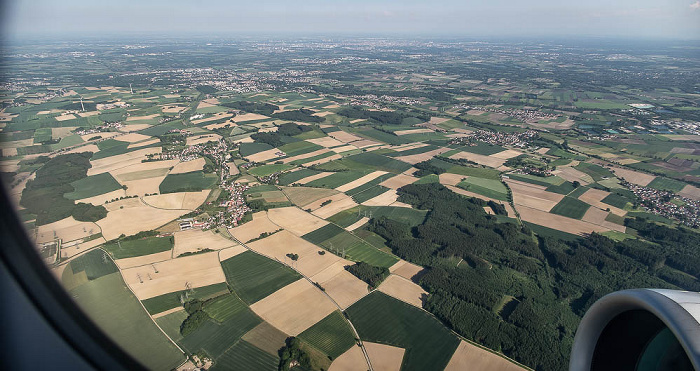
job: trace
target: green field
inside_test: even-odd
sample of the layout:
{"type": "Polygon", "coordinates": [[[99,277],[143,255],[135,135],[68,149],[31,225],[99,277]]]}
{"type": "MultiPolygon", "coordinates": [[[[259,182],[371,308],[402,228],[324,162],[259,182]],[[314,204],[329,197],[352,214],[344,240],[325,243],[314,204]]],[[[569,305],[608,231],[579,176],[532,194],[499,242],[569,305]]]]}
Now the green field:
{"type": "Polygon", "coordinates": [[[590,206],[586,203],[575,198],[569,197],[568,196],[563,198],[560,202],[551,209],[550,212],[556,214],[568,217],[575,219],[580,219],[583,217],[590,206]]]}
{"type": "Polygon", "coordinates": [[[431,370],[443,370],[451,358],[459,343],[459,339],[430,314],[380,292],[375,291],[351,306],[346,311],[362,340],[396,346],[406,349],[401,369],[405,371],[418,370],[424,371],[431,370]]]}
{"type": "Polygon", "coordinates": [[[155,319],[156,322],[170,338],[177,342],[182,339],[182,335],[180,332],[180,327],[184,320],[188,317],[188,313],[183,309],[172,313],[168,314],[155,319]]]}
{"type": "Polygon", "coordinates": [[[264,298],[281,288],[301,278],[299,274],[293,270],[275,261],[262,256],[251,251],[247,251],[226,260],[221,263],[228,283],[244,302],[251,304],[264,298]]]}
{"type": "Polygon", "coordinates": [[[227,294],[212,300],[213,301],[207,303],[204,310],[210,317],[219,322],[223,322],[231,318],[241,311],[247,308],[246,304],[242,302],[242,300],[233,294],[227,294]]]}
{"type": "Polygon", "coordinates": [[[388,171],[386,172],[401,173],[411,168],[411,165],[405,162],[381,155],[370,152],[366,152],[350,156],[339,161],[347,165],[349,169],[356,169],[363,170],[370,169],[388,171]]]}
{"type": "Polygon", "coordinates": [[[217,358],[215,364],[209,369],[213,371],[222,370],[260,371],[266,371],[264,370],[274,371],[278,370],[279,357],[270,354],[243,340],[239,340],[219,357],[217,358]]]}
{"type": "Polygon", "coordinates": [[[309,169],[301,169],[299,170],[282,174],[279,177],[279,181],[281,185],[288,185],[307,177],[320,173],[321,172],[309,169]]]}
{"type": "Polygon", "coordinates": [[[297,142],[291,143],[286,144],[278,148],[282,151],[289,157],[295,156],[312,152],[324,148],[314,143],[307,142],[302,140],[297,142]]]}
{"type": "Polygon", "coordinates": [[[315,180],[306,184],[307,188],[308,187],[335,188],[360,178],[369,172],[353,171],[341,171],[336,173],[329,175],[320,179],[315,180]]]}
{"type": "Polygon", "coordinates": [[[578,239],[581,237],[576,235],[554,229],[528,222],[523,222],[527,227],[537,234],[544,237],[550,237],[560,239],[566,241],[573,241],[578,239]]]}
{"type": "Polygon", "coordinates": [[[239,148],[239,152],[242,157],[246,157],[250,155],[269,150],[275,148],[265,143],[242,143],[239,148]]]}
{"type": "Polygon", "coordinates": [[[150,237],[134,240],[127,240],[117,243],[105,244],[104,249],[110,253],[115,259],[120,259],[148,255],[160,252],[171,250],[175,244],[172,236],[166,237],[150,237]]]}
{"type": "Polygon", "coordinates": [[[159,187],[160,193],[170,193],[192,191],[200,191],[205,189],[209,189],[216,185],[218,178],[215,174],[205,174],[201,171],[195,171],[181,174],[170,174],[162,181],[159,187]]]}
{"type": "Polygon", "coordinates": [[[457,186],[466,190],[491,198],[503,201],[508,201],[508,191],[504,184],[499,180],[488,179],[473,177],[468,177],[467,179],[457,184],[457,186]]]}
{"type": "Polygon", "coordinates": [[[334,359],[336,358],[355,345],[355,338],[352,330],[342,314],[338,310],[332,313],[297,336],[306,342],[334,359]]]}
{"type": "Polygon", "coordinates": [[[595,164],[585,163],[581,163],[574,168],[585,173],[591,176],[595,181],[599,181],[605,178],[613,178],[616,176],[612,172],[600,166],[595,164]]]}
{"type": "Polygon", "coordinates": [[[343,232],[345,230],[333,224],[328,224],[324,226],[306,234],[302,236],[302,238],[314,244],[319,245],[323,242],[343,232]]]}
{"type": "Polygon", "coordinates": [[[111,260],[104,251],[100,249],[96,249],[78,257],[70,261],[69,265],[64,270],[61,279],[64,286],[69,290],[89,280],[93,280],[112,273],[118,272],[118,268],[111,260]]]}
{"type": "Polygon", "coordinates": [[[458,148],[461,150],[472,153],[483,155],[487,155],[487,156],[502,152],[506,149],[497,145],[493,145],[482,142],[477,142],[477,146],[462,146],[458,148]]]}
{"type": "Polygon", "coordinates": [[[341,228],[333,224],[329,224],[303,236],[304,239],[334,253],[341,253],[345,250],[346,258],[355,261],[362,261],[375,266],[384,267],[389,267],[399,260],[394,256],[381,251],[359,238],[353,235],[341,228]]]}
{"type": "Polygon", "coordinates": [[[181,346],[190,352],[204,351],[215,360],[220,356],[244,334],[263,321],[249,309],[245,307],[227,320],[221,323],[211,319],[206,321],[180,341],[181,346]]]}
{"type": "Polygon", "coordinates": [[[52,129],[50,128],[38,128],[34,133],[33,138],[33,142],[36,144],[49,141],[52,139],[52,129]]]}
{"type": "Polygon", "coordinates": [[[657,177],[651,181],[647,186],[656,189],[674,192],[678,192],[682,190],[686,185],[685,183],[672,179],[661,177],[657,177]]]}
{"type": "Polygon", "coordinates": [[[284,164],[268,164],[249,169],[248,172],[253,175],[261,177],[280,172],[294,168],[294,165],[284,164]]]}
{"type": "MultiPolygon", "coordinates": [[[[185,293],[184,290],[160,295],[158,296],[143,300],[142,303],[149,313],[154,314],[160,313],[183,305],[180,300],[180,297],[185,293]]],[[[188,298],[193,299],[205,300],[229,293],[226,283],[218,283],[189,290],[188,298]]]]}
{"type": "Polygon", "coordinates": [[[98,327],[118,344],[146,367],[150,369],[165,370],[173,369],[185,360],[184,355],[163,335],[144,310],[138,301],[128,289],[119,273],[112,273],[83,284],[69,292],[72,297],[98,327]]]}
{"type": "Polygon", "coordinates": [[[558,185],[552,185],[547,188],[546,187],[546,191],[566,195],[570,193],[576,189],[571,182],[566,181],[558,185]]]}
{"type": "Polygon", "coordinates": [[[392,134],[380,131],[373,128],[364,128],[366,129],[357,130],[353,131],[357,134],[389,144],[393,145],[397,145],[404,144],[412,142],[411,141],[399,136],[392,134]]]}
{"type": "MultiPolygon", "coordinates": [[[[347,195],[352,196],[370,189],[378,185],[386,180],[395,176],[395,174],[391,173],[387,173],[376,178],[364,184],[349,190],[345,192],[347,195]]],[[[386,190],[387,188],[381,187],[386,190]]]]}
{"type": "Polygon", "coordinates": [[[622,209],[624,209],[628,203],[629,202],[630,202],[627,198],[622,196],[615,193],[612,193],[607,196],[600,201],[602,202],[612,206],[622,209]]]}
{"type": "Polygon", "coordinates": [[[554,185],[561,185],[565,180],[557,176],[543,177],[525,174],[508,174],[508,177],[511,179],[547,187],[554,185]]]}
{"type": "Polygon", "coordinates": [[[76,200],[91,197],[99,195],[120,189],[121,189],[121,185],[114,178],[109,172],[86,177],[71,183],[75,191],[63,195],[66,199],[76,200]]]}

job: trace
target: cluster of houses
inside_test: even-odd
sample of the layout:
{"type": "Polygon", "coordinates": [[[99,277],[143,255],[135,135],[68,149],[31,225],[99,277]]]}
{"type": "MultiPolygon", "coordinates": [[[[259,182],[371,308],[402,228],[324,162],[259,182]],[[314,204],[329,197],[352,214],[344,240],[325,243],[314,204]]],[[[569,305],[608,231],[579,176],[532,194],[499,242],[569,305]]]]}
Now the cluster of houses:
{"type": "Polygon", "coordinates": [[[695,200],[680,196],[675,193],[642,186],[622,181],[622,184],[633,192],[640,200],[643,205],[652,213],[676,220],[690,227],[696,227],[700,226],[700,202],[695,200]]]}

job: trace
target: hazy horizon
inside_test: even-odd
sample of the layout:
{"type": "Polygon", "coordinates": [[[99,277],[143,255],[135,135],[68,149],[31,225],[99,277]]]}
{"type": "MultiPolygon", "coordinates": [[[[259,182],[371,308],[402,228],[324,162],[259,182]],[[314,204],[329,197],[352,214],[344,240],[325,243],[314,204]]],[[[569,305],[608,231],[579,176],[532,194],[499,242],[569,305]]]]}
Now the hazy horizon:
{"type": "Polygon", "coordinates": [[[2,34],[8,40],[72,37],[129,37],[143,35],[172,37],[195,36],[223,37],[284,35],[289,36],[367,36],[483,38],[583,38],[662,39],[700,40],[700,1],[680,0],[625,0],[612,3],[601,0],[567,3],[551,0],[540,0],[523,3],[512,3],[504,0],[488,1],[446,1],[428,4],[417,1],[304,1],[270,1],[263,3],[243,4],[212,0],[204,4],[190,2],[161,0],[142,2],[127,0],[117,3],[90,2],[83,0],[67,0],[59,2],[44,0],[18,0],[4,3],[2,34]]]}

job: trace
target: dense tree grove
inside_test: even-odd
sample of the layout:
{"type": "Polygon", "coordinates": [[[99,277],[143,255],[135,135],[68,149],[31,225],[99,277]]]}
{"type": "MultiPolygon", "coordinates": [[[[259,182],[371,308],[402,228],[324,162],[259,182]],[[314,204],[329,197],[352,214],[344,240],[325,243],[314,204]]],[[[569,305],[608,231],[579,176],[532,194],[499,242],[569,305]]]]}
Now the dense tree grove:
{"type": "Polygon", "coordinates": [[[36,225],[42,225],[63,219],[72,215],[82,221],[95,221],[103,218],[106,214],[104,207],[87,204],[81,204],[77,208],[73,200],[65,199],[63,195],[74,191],[73,186],[69,183],[87,177],[87,171],[91,166],[89,161],[93,152],[78,153],[61,155],[49,160],[40,168],[36,172],[36,178],[28,182],[22,193],[20,204],[36,216],[36,225]]]}
{"type": "Polygon", "coordinates": [[[365,282],[373,288],[377,288],[385,278],[389,276],[390,273],[388,268],[384,267],[378,267],[368,264],[364,262],[358,262],[357,264],[351,265],[345,267],[346,270],[360,279],[365,282]]]}
{"type": "Polygon", "coordinates": [[[279,119],[304,122],[315,123],[319,123],[324,121],[324,118],[319,116],[313,116],[314,111],[301,108],[303,109],[295,110],[285,111],[274,114],[273,117],[279,119]]]}
{"type": "Polygon", "coordinates": [[[300,340],[295,337],[291,337],[286,340],[286,345],[280,351],[280,358],[279,371],[287,371],[291,369],[298,369],[294,365],[298,366],[302,369],[311,369],[311,358],[301,347],[300,340]]]}
{"type": "Polygon", "coordinates": [[[410,115],[398,112],[382,111],[373,111],[352,107],[347,107],[338,111],[338,114],[353,119],[367,119],[381,124],[390,125],[401,125],[406,118],[415,117],[425,119],[427,118],[420,114],[410,115]]]}
{"type": "Polygon", "coordinates": [[[257,142],[261,143],[265,143],[270,145],[274,147],[280,147],[286,143],[282,140],[282,136],[292,136],[313,130],[309,127],[304,125],[298,125],[294,123],[286,123],[279,126],[277,132],[259,132],[252,135],[251,134],[251,138],[257,142]]]}
{"type": "Polygon", "coordinates": [[[622,289],[648,287],[699,290],[698,277],[700,235],[687,229],[676,230],[637,220],[631,220],[627,225],[639,231],[639,235],[648,241],[633,239],[617,242],[598,234],[569,241],[533,235],[529,229],[510,222],[500,222],[483,211],[486,202],[457,195],[438,183],[405,186],[399,189],[400,201],[429,212],[424,223],[413,228],[389,219],[372,219],[369,229],[385,238],[392,251],[402,258],[429,268],[418,281],[430,294],[423,306],[462,335],[507,355],[537,370],[562,370],[567,368],[574,334],[581,317],[594,301],[608,293],[622,289]]]}
{"type": "Polygon", "coordinates": [[[414,167],[418,169],[413,175],[417,177],[421,177],[433,174],[439,175],[447,171],[440,167],[434,166],[430,160],[426,160],[415,164],[414,167]]]}
{"type": "Polygon", "coordinates": [[[271,116],[275,110],[279,109],[279,107],[275,105],[267,103],[263,103],[243,101],[236,101],[238,102],[223,103],[219,104],[224,107],[236,109],[252,113],[255,113],[268,116],[271,116]]]}

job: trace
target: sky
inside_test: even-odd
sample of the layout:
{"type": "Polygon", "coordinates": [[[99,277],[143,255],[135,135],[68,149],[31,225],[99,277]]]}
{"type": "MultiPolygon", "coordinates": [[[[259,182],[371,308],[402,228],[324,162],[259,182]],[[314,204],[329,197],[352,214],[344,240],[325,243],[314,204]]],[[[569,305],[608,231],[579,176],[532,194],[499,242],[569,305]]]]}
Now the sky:
{"type": "Polygon", "coordinates": [[[268,35],[414,35],[464,37],[587,37],[700,39],[700,0],[451,0],[447,1],[387,0],[274,0],[268,1],[184,0],[4,0],[3,4],[0,31],[8,39],[78,36],[130,35],[143,34],[182,36],[193,34],[228,36],[261,34],[268,35]]]}

